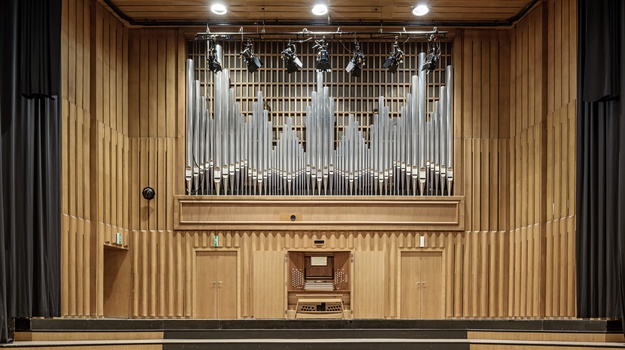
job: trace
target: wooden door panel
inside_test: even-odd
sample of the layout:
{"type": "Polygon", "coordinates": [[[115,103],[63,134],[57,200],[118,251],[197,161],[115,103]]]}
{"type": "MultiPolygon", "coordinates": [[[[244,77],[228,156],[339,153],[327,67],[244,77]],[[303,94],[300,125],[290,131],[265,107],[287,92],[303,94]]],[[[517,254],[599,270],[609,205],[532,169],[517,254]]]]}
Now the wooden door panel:
{"type": "Polygon", "coordinates": [[[285,277],[286,253],[282,251],[258,251],[254,252],[253,279],[253,309],[255,318],[284,318],[286,310],[285,277]]]}
{"type": "Polygon", "coordinates": [[[216,263],[215,265],[217,272],[217,318],[222,319],[237,319],[237,302],[238,298],[237,287],[237,253],[232,251],[233,252],[215,252],[216,263]]]}
{"type": "Polygon", "coordinates": [[[352,306],[355,318],[384,318],[385,293],[386,288],[385,277],[385,265],[384,252],[380,251],[354,251],[353,284],[354,282],[352,306]]]}
{"type": "Polygon", "coordinates": [[[213,319],[217,318],[217,291],[216,286],[217,276],[215,266],[215,258],[213,252],[198,252],[196,259],[196,274],[195,278],[196,282],[195,304],[195,317],[203,319],[213,319]]]}
{"type": "Polygon", "coordinates": [[[400,280],[401,285],[400,294],[401,292],[400,315],[401,318],[420,318],[421,293],[420,288],[421,277],[420,276],[420,262],[418,252],[401,252],[401,269],[400,280]]]}
{"type": "Polygon", "coordinates": [[[444,306],[443,275],[443,263],[442,252],[420,252],[419,254],[421,273],[421,318],[426,319],[439,319],[443,317],[444,306]]]}

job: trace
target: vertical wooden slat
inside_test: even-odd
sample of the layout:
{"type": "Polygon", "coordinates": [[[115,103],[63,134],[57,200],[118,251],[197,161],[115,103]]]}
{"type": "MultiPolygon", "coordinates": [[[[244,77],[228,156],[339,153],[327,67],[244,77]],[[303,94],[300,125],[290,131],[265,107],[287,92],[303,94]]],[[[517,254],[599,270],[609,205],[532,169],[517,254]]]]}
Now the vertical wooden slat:
{"type": "MultiPolygon", "coordinates": [[[[479,137],[486,139],[497,136],[494,134],[490,134],[491,122],[490,98],[491,84],[490,73],[492,64],[490,54],[491,44],[491,40],[481,40],[481,52],[479,52],[481,60],[481,76],[479,80],[482,82],[481,96],[479,96],[481,100],[475,104],[481,106],[481,115],[482,129],[479,137]]],[[[490,37],[485,39],[491,39],[490,37]]]]}
{"type": "Polygon", "coordinates": [[[179,290],[184,288],[184,276],[186,271],[185,266],[182,262],[185,262],[184,255],[184,240],[185,233],[181,232],[177,232],[175,235],[175,260],[177,261],[175,273],[175,285],[179,288],[175,289],[180,292],[175,293],[175,311],[174,315],[177,317],[182,317],[184,313],[184,299],[185,293],[179,290]]]}
{"type": "Polygon", "coordinates": [[[479,253],[480,249],[479,232],[472,232],[470,237],[471,243],[471,249],[470,253],[471,257],[471,280],[470,284],[471,292],[471,300],[472,304],[470,308],[472,317],[477,317],[479,313],[480,307],[480,303],[479,282],[481,273],[480,268],[480,260],[479,253]]]}
{"type": "Polygon", "coordinates": [[[464,312],[464,306],[462,297],[464,289],[463,276],[463,265],[464,259],[463,254],[464,250],[463,243],[464,234],[457,234],[454,239],[455,255],[454,260],[455,264],[454,285],[454,317],[461,317],[464,312]]]}
{"type": "Polygon", "coordinates": [[[491,317],[495,317],[497,311],[496,305],[497,291],[496,276],[497,272],[496,257],[497,259],[496,253],[498,248],[496,241],[496,239],[498,232],[490,231],[486,233],[487,235],[486,247],[487,263],[486,261],[487,274],[483,278],[486,282],[486,289],[488,292],[487,301],[487,312],[482,315],[484,316],[491,317]]]}
{"type": "Polygon", "coordinates": [[[576,281],[575,272],[577,261],[576,263],[575,239],[576,237],[575,232],[575,222],[574,217],[567,217],[567,227],[568,251],[566,264],[568,273],[567,284],[565,288],[567,291],[567,309],[564,316],[571,317],[576,317],[576,281]]]}
{"type": "Polygon", "coordinates": [[[185,245],[184,243],[185,250],[184,252],[186,265],[184,276],[185,276],[184,290],[185,290],[184,296],[185,296],[184,306],[185,304],[184,313],[183,317],[190,317],[193,313],[193,292],[195,289],[192,282],[191,276],[193,276],[193,256],[192,241],[194,237],[192,233],[188,233],[185,237],[185,245]]]}
{"type": "Polygon", "coordinates": [[[479,240],[480,249],[479,254],[480,254],[479,289],[483,292],[479,293],[479,303],[480,307],[478,316],[484,317],[488,316],[489,306],[488,302],[489,292],[489,269],[488,265],[489,261],[488,259],[489,251],[488,252],[489,244],[489,237],[487,231],[482,231],[478,234],[480,235],[479,240]]]}
{"type": "MultiPolygon", "coordinates": [[[[476,181],[480,188],[480,192],[479,197],[480,197],[479,208],[488,208],[490,196],[489,195],[491,183],[490,182],[491,177],[489,159],[490,161],[489,152],[490,154],[489,139],[481,139],[478,145],[479,149],[480,160],[477,164],[476,168],[480,170],[479,179],[476,181]]],[[[480,210],[480,221],[479,225],[476,229],[483,231],[489,230],[489,217],[492,213],[488,210],[480,210]]]]}
{"type": "Polygon", "coordinates": [[[562,51],[562,2],[567,0],[554,1],[554,33],[555,40],[553,50],[554,48],[554,85],[556,89],[554,96],[554,107],[557,109],[563,105],[562,100],[563,74],[563,55],[567,54],[562,51]]]}
{"type": "MultiPolygon", "coordinates": [[[[454,294],[454,281],[453,274],[449,272],[454,266],[454,253],[455,249],[453,239],[453,233],[446,233],[444,236],[446,249],[444,251],[445,264],[446,268],[445,275],[445,312],[444,316],[448,318],[453,317],[454,313],[454,302],[453,298],[454,294]]],[[[394,240],[395,243],[397,240],[394,240]]]]}

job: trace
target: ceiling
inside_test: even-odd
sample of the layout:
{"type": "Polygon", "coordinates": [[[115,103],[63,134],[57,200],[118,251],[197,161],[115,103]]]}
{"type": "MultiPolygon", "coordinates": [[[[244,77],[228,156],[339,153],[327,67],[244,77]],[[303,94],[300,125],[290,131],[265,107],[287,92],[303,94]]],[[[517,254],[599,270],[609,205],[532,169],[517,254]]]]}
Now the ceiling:
{"type": "Polygon", "coordinates": [[[228,13],[221,16],[210,13],[210,5],[217,0],[99,0],[116,12],[123,19],[131,24],[144,25],[196,25],[200,23],[241,25],[257,23],[274,24],[370,24],[375,23],[439,25],[509,25],[539,0],[425,0],[431,11],[423,17],[416,17],[410,12],[419,0],[369,0],[351,1],[325,0],[329,8],[329,14],[319,17],[311,14],[311,8],[315,0],[221,0],[228,8],[228,13]]]}

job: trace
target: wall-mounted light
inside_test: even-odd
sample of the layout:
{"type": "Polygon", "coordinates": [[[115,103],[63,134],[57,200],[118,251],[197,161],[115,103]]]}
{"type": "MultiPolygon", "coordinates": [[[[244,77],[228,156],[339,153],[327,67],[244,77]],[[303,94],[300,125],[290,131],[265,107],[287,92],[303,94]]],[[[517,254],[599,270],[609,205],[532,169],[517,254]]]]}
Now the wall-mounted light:
{"type": "Polygon", "coordinates": [[[316,61],[316,68],[318,72],[330,72],[331,68],[329,56],[329,53],[327,49],[328,45],[324,39],[314,41],[317,43],[312,47],[318,49],[316,61]]]}
{"type": "Polygon", "coordinates": [[[144,199],[148,200],[152,200],[155,196],[155,190],[152,188],[148,186],[149,187],[145,187],[142,191],[142,195],[144,199]]]}
{"type": "Polygon", "coordinates": [[[398,38],[396,35],[392,51],[390,55],[386,60],[382,66],[387,69],[390,73],[396,73],[399,64],[403,63],[404,56],[403,51],[399,48],[398,43],[398,38]]]}
{"type": "Polygon", "coordinates": [[[312,9],[312,13],[315,15],[320,16],[324,15],[328,13],[328,7],[324,4],[315,4],[312,9]]]}
{"type": "Polygon", "coordinates": [[[355,41],[355,50],[352,58],[346,67],[346,71],[353,77],[360,77],[362,68],[365,64],[365,58],[364,54],[361,50],[358,41],[355,41]]]}
{"type": "Polygon", "coordinates": [[[248,72],[254,73],[259,68],[263,66],[263,62],[253,53],[253,46],[251,40],[248,39],[246,46],[240,55],[245,61],[247,65],[248,72]]]}
{"type": "Polygon", "coordinates": [[[302,62],[299,59],[296,54],[296,50],[294,45],[289,41],[286,48],[281,52],[282,58],[284,62],[287,69],[287,73],[291,73],[299,71],[303,66],[302,62]]]}
{"type": "Polygon", "coordinates": [[[220,3],[216,3],[211,6],[211,12],[218,15],[223,15],[227,13],[227,9],[226,6],[220,3]]]}
{"type": "Polygon", "coordinates": [[[413,10],[412,11],[413,15],[418,16],[423,16],[429,12],[429,10],[428,6],[424,4],[420,4],[420,5],[415,6],[413,10]]]}

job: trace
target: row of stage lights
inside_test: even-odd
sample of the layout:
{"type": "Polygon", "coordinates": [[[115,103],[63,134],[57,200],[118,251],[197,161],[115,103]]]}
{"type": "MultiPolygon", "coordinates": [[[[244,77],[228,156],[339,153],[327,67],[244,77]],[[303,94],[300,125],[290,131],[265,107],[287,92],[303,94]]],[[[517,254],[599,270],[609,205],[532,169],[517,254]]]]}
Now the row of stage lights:
{"type": "MultiPolygon", "coordinates": [[[[325,39],[316,40],[313,48],[317,50],[315,67],[318,72],[331,72],[330,57],[328,49],[328,43],[325,39]]],[[[280,54],[288,74],[297,72],[304,66],[297,56],[295,46],[290,40],[286,47],[280,54]]],[[[345,69],[352,77],[360,77],[363,68],[365,64],[365,56],[360,47],[359,41],[355,40],[355,48],[352,53],[352,57],[345,69]]],[[[422,70],[429,72],[436,68],[441,55],[440,42],[436,40],[436,36],[432,35],[428,38],[429,42],[429,49],[422,70]]],[[[403,63],[404,58],[404,54],[398,43],[398,38],[396,35],[390,54],[383,63],[383,67],[390,73],[396,73],[399,65],[403,63]]],[[[249,38],[244,49],[240,52],[240,56],[246,64],[249,73],[253,73],[263,66],[263,62],[253,51],[253,43],[249,38]]],[[[215,38],[213,36],[207,40],[207,61],[209,70],[216,73],[222,70],[222,67],[217,56],[215,38]]]]}

